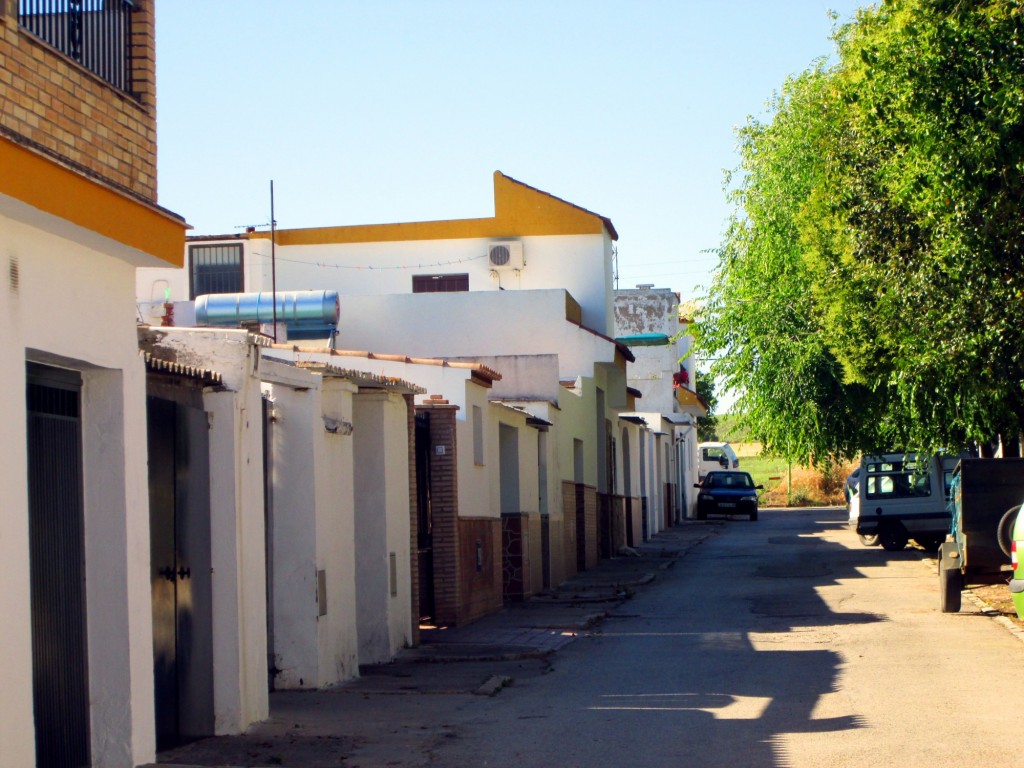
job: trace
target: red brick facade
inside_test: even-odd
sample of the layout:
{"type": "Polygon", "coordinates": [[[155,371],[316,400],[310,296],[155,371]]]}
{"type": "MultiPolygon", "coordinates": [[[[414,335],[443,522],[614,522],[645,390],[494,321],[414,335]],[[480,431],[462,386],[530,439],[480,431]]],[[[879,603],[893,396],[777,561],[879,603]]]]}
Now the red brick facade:
{"type": "Polygon", "coordinates": [[[153,0],[136,0],[131,16],[132,94],[120,91],[18,25],[18,0],[0,0],[0,134],[43,152],[88,175],[98,177],[151,202],[157,201],[155,56],[153,0]]]}
{"type": "Polygon", "coordinates": [[[463,625],[499,610],[502,606],[502,572],[501,541],[502,537],[501,520],[496,518],[459,518],[460,559],[458,564],[460,575],[460,593],[461,599],[453,625],[463,625]]]}

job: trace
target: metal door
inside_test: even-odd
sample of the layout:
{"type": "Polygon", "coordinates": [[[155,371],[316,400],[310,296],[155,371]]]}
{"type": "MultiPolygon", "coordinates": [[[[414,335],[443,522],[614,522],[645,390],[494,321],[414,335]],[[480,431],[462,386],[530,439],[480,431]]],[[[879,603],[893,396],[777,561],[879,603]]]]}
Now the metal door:
{"type": "Polygon", "coordinates": [[[274,692],[276,677],[279,671],[276,665],[273,628],[274,624],[273,599],[273,535],[274,531],[273,498],[273,438],[274,406],[272,400],[266,395],[262,396],[264,503],[265,543],[266,585],[267,641],[268,679],[268,690],[274,692]]]}
{"type": "Polygon", "coordinates": [[[90,754],[85,588],[84,505],[82,481],[81,400],[81,378],[74,372],[32,364],[27,366],[27,439],[30,566],[30,589],[36,765],[42,768],[89,765],[90,754]]]}
{"type": "Polygon", "coordinates": [[[212,602],[209,523],[208,430],[205,412],[152,396],[147,400],[149,461],[151,563],[151,587],[153,618],[154,682],[157,749],[162,750],[213,733],[212,684],[212,602]]]}
{"type": "Polygon", "coordinates": [[[417,505],[417,546],[419,589],[419,616],[421,621],[434,619],[436,609],[435,604],[430,483],[430,430],[429,415],[425,413],[415,415],[415,442],[417,505]]]}

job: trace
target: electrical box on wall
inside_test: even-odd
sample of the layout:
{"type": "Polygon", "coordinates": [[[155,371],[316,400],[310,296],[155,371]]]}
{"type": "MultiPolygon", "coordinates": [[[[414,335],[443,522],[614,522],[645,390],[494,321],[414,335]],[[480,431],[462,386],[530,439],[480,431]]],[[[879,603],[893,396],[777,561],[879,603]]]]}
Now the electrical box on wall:
{"type": "Polygon", "coordinates": [[[434,448],[435,455],[442,456],[446,454],[446,445],[435,445],[434,448]]]}

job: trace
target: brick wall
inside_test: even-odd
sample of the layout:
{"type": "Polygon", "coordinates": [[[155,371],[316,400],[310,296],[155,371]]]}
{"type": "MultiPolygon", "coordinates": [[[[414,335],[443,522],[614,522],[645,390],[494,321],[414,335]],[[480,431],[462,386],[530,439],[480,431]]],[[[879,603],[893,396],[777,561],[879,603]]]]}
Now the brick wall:
{"type": "Polygon", "coordinates": [[[155,58],[153,0],[136,0],[132,16],[133,94],[120,91],[17,25],[17,0],[0,0],[0,132],[13,140],[44,152],[85,174],[98,177],[154,203],[157,197],[155,58]]]}
{"type": "Polygon", "coordinates": [[[459,519],[461,592],[462,598],[454,625],[460,625],[468,623],[499,610],[502,606],[502,520],[495,518],[463,518],[459,519]]]}
{"type": "Polygon", "coordinates": [[[562,560],[559,571],[553,564],[552,571],[552,579],[553,585],[559,584],[563,581],[573,577],[579,572],[577,561],[576,496],[576,483],[568,481],[562,481],[561,491],[562,505],[562,526],[561,545],[562,560]]]}
{"type": "Polygon", "coordinates": [[[584,548],[585,554],[585,568],[593,568],[600,564],[600,556],[598,526],[598,497],[597,488],[590,486],[583,486],[583,499],[585,542],[584,548]]]}

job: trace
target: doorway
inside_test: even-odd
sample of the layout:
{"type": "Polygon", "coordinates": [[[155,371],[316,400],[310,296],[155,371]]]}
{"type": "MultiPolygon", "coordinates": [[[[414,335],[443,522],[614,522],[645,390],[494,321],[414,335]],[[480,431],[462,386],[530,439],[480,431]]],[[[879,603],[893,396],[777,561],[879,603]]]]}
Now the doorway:
{"type": "Polygon", "coordinates": [[[414,431],[417,505],[417,549],[419,616],[420,624],[434,621],[436,614],[434,582],[433,542],[431,499],[430,488],[431,483],[430,452],[430,428],[429,413],[417,413],[415,417],[414,431]]]}
{"type": "Polygon", "coordinates": [[[81,377],[77,372],[29,363],[26,370],[27,450],[33,698],[37,767],[90,765],[90,741],[85,576],[83,457],[81,422],[81,377]]]}
{"type": "Polygon", "coordinates": [[[151,584],[153,625],[154,683],[157,748],[159,752],[213,733],[213,656],[208,416],[203,410],[159,397],[147,397],[150,508],[151,584]]]}

